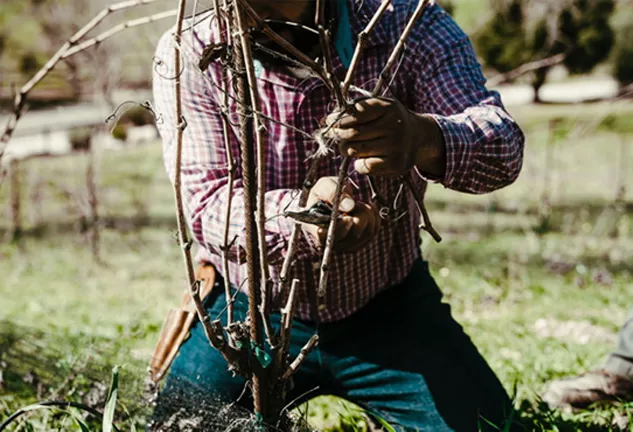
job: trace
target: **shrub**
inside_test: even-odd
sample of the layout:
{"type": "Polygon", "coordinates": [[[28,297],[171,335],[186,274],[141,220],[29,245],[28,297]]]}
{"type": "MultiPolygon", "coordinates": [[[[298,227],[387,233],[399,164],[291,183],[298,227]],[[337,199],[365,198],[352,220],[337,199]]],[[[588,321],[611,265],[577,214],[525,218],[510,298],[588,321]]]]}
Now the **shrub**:
{"type": "Polygon", "coordinates": [[[89,150],[91,146],[92,136],[92,129],[87,127],[85,128],[81,128],[73,129],[70,134],[70,142],[72,151],[85,151],[89,150]]]}
{"type": "Polygon", "coordinates": [[[120,123],[116,125],[112,131],[112,136],[116,139],[122,141],[126,141],[127,139],[127,127],[120,123]]]}
{"type": "Polygon", "coordinates": [[[139,105],[135,105],[135,106],[128,109],[121,115],[119,122],[125,124],[131,124],[135,126],[142,126],[150,124],[154,124],[154,119],[151,113],[145,108],[139,105]]]}

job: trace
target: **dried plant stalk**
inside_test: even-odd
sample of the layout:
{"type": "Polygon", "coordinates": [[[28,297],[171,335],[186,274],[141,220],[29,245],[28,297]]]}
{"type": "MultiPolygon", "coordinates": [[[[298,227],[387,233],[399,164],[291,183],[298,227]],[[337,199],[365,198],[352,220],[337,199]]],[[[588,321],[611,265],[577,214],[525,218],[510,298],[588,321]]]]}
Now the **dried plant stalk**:
{"type": "Polygon", "coordinates": [[[110,29],[71,48],[62,55],[61,60],[65,59],[91,47],[99,44],[111,37],[125,30],[143,25],[149,24],[158,21],[176,16],[178,11],[176,8],[171,10],[128,21],[120,24],[110,29]]]}
{"type": "MultiPolygon", "coordinates": [[[[227,221],[224,228],[223,239],[222,256],[224,279],[225,298],[227,305],[227,327],[233,323],[234,319],[234,308],[229,277],[229,246],[230,222],[234,182],[236,170],[236,166],[232,151],[229,133],[230,127],[228,116],[229,105],[228,82],[229,78],[227,68],[222,67],[220,87],[223,95],[223,104],[221,113],[224,144],[228,166],[228,173],[226,199],[225,220],[227,221]]],[[[231,26],[230,17],[227,18],[223,25],[220,15],[220,8],[218,0],[214,0],[214,5],[218,22],[220,43],[225,44],[227,35],[230,37],[231,33],[231,26]],[[225,24],[227,30],[225,35],[224,28],[225,24]]],[[[227,4],[227,0],[223,0],[223,5],[226,10],[227,4]]]]}
{"type": "Polygon", "coordinates": [[[265,198],[266,186],[265,145],[263,135],[265,128],[259,115],[261,104],[257,84],[250,41],[245,19],[241,11],[237,13],[238,19],[239,34],[247,80],[252,106],[253,120],[255,132],[255,140],[257,163],[257,210],[255,214],[259,244],[259,258],[262,296],[262,301],[258,306],[261,314],[265,332],[269,343],[274,346],[274,333],[271,326],[269,317],[271,312],[270,307],[272,299],[272,281],[270,277],[267,259],[267,249],[265,231],[265,198]]]}
{"type": "Polygon", "coordinates": [[[384,0],[366,27],[358,36],[358,41],[352,58],[351,63],[342,86],[342,91],[345,96],[347,96],[349,88],[354,78],[360,59],[365,47],[366,42],[369,36],[373,31],[379,20],[387,9],[391,4],[392,0],[384,0]]]}
{"type": "Polygon", "coordinates": [[[388,72],[392,69],[403,49],[410,33],[413,27],[422,14],[423,11],[430,2],[430,0],[420,0],[412,16],[405,27],[405,28],[379,76],[379,78],[372,93],[374,97],[378,96],[384,85],[388,72]]]}
{"type": "MultiPolygon", "coordinates": [[[[296,222],[293,227],[288,243],[288,247],[280,275],[279,295],[282,295],[285,290],[285,287],[288,281],[288,276],[295,252],[297,239],[299,235],[300,223],[296,222]]],[[[318,165],[321,155],[319,154],[315,154],[307,174],[306,178],[303,183],[302,189],[299,196],[298,204],[301,208],[306,206],[310,190],[314,184],[318,165]]]]}
{"type": "Polygon", "coordinates": [[[420,228],[428,232],[433,238],[436,242],[440,242],[442,239],[438,232],[434,228],[432,224],[426,208],[423,203],[424,199],[424,193],[426,189],[421,193],[418,190],[413,183],[410,175],[403,176],[404,180],[412,194],[417,208],[422,217],[423,221],[423,225],[420,226],[420,228]]]}
{"type": "Polygon", "coordinates": [[[298,279],[293,279],[285,308],[282,309],[281,314],[281,321],[278,340],[278,344],[275,348],[275,356],[274,363],[277,371],[282,371],[285,367],[285,359],[287,355],[289,346],[293,319],[296,306],[296,300],[297,288],[299,281],[298,279]]]}
{"type": "Polygon", "coordinates": [[[306,66],[318,75],[329,88],[331,88],[331,84],[327,77],[327,74],[323,67],[303,53],[278,34],[272,30],[250,6],[246,0],[237,0],[237,2],[247,15],[256,23],[256,27],[260,29],[268,37],[306,66]]]}
{"type": "Polygon", "coordinates": [[[288,380],[298,369],[312,351],[317,345],[319,341],[319,336],[315,333],[308,341],[297,356],[293,362],[289,365],[287,369],[284,373],[281,378],[283,380],[288,380]]]}
{"type": "MultiPolygon", "coordinates": [[[[327,286],[328,275],[334,241],[334,235],[338,217],[338,209],[342,195],[343,183],[351,162],[351,157],[345,156],[340,168],[337,180],[337,186],[335,196],[332,204],[333,208],[332,218],[329,225],[320,273],[318,289],[318,293],[319,297],[324,297],[327,286]]],[[[402,51],[406,41],[414,25],[421,15],[429,0],[420,0],[419,4],[404,29],[385,66],[381,72],[379,79],[372,93],[373,98],[378,96],[384,84],[387,73],[393,66],[396,60],[402,51]]],[[[380,7],[370,22],[374,22],[370,30],[374,27],[379,17],[384,11],[380,7]]],[[[360,39],[354,52],[362,50],[362,45],[359,49],[360,39]]],[[[347,78],[345,83],[349,87],[350,83],[347,78]]]]}
{"type": "MultiPolygon", "coordinates": [[[[234,58],[237,77],[237,98],[244,103],[239,104],[240,128],[240,140],[242,168],[242,178],[244,195],[245,233],[245,243],[247,267],[248,309],[251,343],[263,348],[263,339],[261,330],[262,320],[258,307],[261,302],[261,291],[257,285],[260,280],[257,274],[258,268],[258,258],[257,250],[258,246],[257,229],[254,218],[255,202],[255,190],[253,183],[255,176],[255,170],[253,140],[253,117],[249,114],[253,113],[252,102],[248,88],[245,66],[242,39],[246,37],[246,28],[241,7],[235,3],[235,21],[239,27],[238,30],[241,35],[233,40],[235,52],[234,58]]],[[[260,414],[266,419],[268,418],[267,381],[263,375],[261,368],[253,370],[251,381],[255,412],[260,414]]],[[[257,359],[252,363],[257,367],[257,359]]]]}
{"type": "MultiPolygon", "coordinates": [[[[184,209],[181,188],[181,174],[182,156],[183,136],[186,125],[186,121],[183,116],[182,106],[181,83],[180,74],[176,74],[174,80],[176,109],[176,118],[178,122],[177,128],[176,151],[176,156],[174,182],[174,194],[176,203],[178,234],[186,270],[187,280],[190,290],[194,290],[195,278],[195,274],[190,250],[192,242],[189,239],[184,214],[184,209]]],[[[186,4],[186,0],[179,0],[178,14],[176,28],[174,35],[174,39],[176,47],[174,51],[174,62],[176,71],[181,71],[181,57],[178,47],[181,41],[184,16],[186,4]]]]}
{"type": "MultiPolygon", "coordinates": [[[[184,131],[186,127],[186,121],[183,115],[180,75],[178,73],[174,79],[176,118],[178,122],[176,144],[176,158],[174,180],[174,193],[176,205],[178,236],[185,265],[188,287],[195,305],[198,317],[202,323],[205,332],[211,344],[222,353],[231,367],[238,370],[235,352],[225,343],[223,335],[219,334],[210,323],[210,319],[203,306],[199,294],[199,281],[196,281],[193,263],[191,256],[191,249],[192,241],[189,239],[185,219],[181,188],[181,173],[183,138],[184,131]]],[[[175,46],[174,53],[174,60],[175,70],[181,70],[181,62],[180,47],[186,0],[179,0],[178,14],[176,28],[174,35],[175,46]]]]}
{"type": "Polygon", "coordinates": [[[334,245],[334,236],[338,218],[340,212],[339,208],[342,196],[344,182],[348,172],[352,157],[346,156],[343,160],[341,165],[339,171],[333,204],[333,209],[330,222],[328,229],[322,262],[320,268],[320,274],[317,295],[322,298],[325,294],[329,273],[329,267],[334,245]]]}

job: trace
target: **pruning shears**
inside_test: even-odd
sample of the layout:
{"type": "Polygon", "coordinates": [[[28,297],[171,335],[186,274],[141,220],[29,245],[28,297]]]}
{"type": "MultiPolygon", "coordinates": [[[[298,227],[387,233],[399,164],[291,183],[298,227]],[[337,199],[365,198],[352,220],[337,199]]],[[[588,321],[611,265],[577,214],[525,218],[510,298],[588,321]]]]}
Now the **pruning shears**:
{"type": "Polygon", "coordinates": [[[298,211],[287,211],[283,214],[299,222],[320,226],[328,226],[330,222],[333,211],[332,205],[325,201],[320,200],[308,208],[298,211]]]}

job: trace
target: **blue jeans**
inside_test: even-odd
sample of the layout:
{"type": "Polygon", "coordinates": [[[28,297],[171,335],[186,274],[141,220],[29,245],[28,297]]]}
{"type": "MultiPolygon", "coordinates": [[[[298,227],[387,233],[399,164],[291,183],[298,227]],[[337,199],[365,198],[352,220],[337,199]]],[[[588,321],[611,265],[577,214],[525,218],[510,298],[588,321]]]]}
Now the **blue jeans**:
{"type": "MultiPolygon", "coordinates": [[[[386,420],[397,430],[416,431],[462,431],[495,430],[487,423],[503,426],[511,411],[511,403],[502,385],[462,329],[451,316],[450,307],[441,301],[442,294],[430,274],[426,262],[418,261],[406,281],[383,292],[360,311],[341,321],[321,324],[318,329],[320,344],[295,375],[294,386],[287,399],[299,402],[320,394],[333,394],[353,402],[386,420]]],[[[241,397],[245,383],[244,378],[231,376],[224,360],[208,343],[200,325],[195,325],[174,362],[161,397],[167,399],[170,394],[189,389],[201,394],[211,394],[223,401],[237,401],[249,409],[251,402],[247,396],[241,397]]],[[[311,321],[294,320],[290,350],[293,358],[318,328],[311,321]]],[[[226,306],[223,289],[215,289],[207,302],[208,311],[214,319],[226,306]]],[[[235,314],[241,320],[247,315],[247,298],[241,294],[236,297],[235,314]]],[[[272,323],[277,330],[280,322],[280,314],[273,314],[272,323]]]]}

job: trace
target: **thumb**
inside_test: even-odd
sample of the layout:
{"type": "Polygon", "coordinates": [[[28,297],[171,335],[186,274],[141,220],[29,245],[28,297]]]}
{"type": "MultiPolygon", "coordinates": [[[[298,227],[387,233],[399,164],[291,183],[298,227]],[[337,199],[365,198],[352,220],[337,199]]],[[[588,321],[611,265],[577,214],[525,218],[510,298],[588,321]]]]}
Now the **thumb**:
{"type": "MultiPolygon", "coordinates": [[[[311,196],[315,198],[325,201],[332,204],[334,200],[337,184],[337,178],[332,176],[333,177],[324,177],[318,180],[311,191],[311,196]]],[[[354,210],[355,206],[355,202],[349,193],[345,192],[345,188],[339,206],[339,211],[348,213],[354,210]]]]}
{"type": "Polygon", "coordinates": [[[339,207],[339,211],[343,212],[348,213],[354,210],[355,206],[355,202],[348,194],[344,193],[343,193],[339,207]]]}

